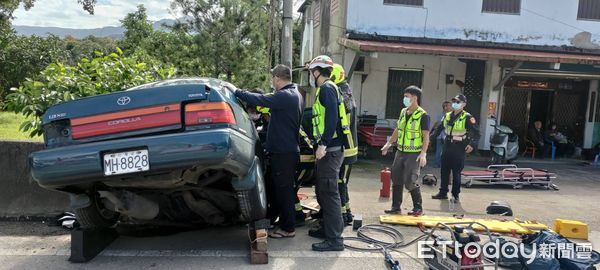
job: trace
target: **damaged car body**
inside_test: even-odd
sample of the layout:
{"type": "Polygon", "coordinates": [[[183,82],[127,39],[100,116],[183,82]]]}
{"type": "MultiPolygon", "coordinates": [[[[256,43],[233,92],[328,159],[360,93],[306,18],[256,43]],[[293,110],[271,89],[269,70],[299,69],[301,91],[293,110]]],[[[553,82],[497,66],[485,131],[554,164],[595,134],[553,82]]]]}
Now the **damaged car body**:
{"type": "Polygon", "coordinates": [[[262,151],[254,125],[241,105],[228,89],[235,86],[223,81],[204,78],[186,78],[155,82],[114,93],[84,98],[55,105],[46,112],[43,119],[44,139],[47,149],[30,154],[32,177],[44,188],[68,193],[73,208],[82,227],[95,228],[114,226],[117,222],[140,224],[156,224],[219,225],[259,220],[266,216],[266,202],[261,155],[262,151]]]}

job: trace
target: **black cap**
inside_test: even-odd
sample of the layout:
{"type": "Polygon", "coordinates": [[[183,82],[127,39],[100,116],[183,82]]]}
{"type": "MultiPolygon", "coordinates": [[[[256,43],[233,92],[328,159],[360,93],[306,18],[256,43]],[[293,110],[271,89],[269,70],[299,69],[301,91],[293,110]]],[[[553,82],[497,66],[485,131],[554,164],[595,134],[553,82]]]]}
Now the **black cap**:
{"type": "Polygon", "coordinates": [[[466,103],[467,102],[467,98],[462,94],[459,94],[452,98],[453,101],[458,100],[456,101],[461,101],[466,103]]]}

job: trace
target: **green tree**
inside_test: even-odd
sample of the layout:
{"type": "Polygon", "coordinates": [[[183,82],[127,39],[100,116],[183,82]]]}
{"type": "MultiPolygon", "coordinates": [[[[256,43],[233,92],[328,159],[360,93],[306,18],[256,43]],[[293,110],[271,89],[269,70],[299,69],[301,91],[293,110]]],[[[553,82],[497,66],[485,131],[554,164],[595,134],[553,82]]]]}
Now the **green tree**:
{"type": "Polygon", "coordinates": [[[117,42],[113,39],[109,37],[99,37],[89,36],[82,39],[77,39],[71,36],[65,37],[66,50],[68,51],[70,59],[69,64],[75,64],[83,58],[92,58],[96,56],[96,52],[100,52],[104,54],[108,54],[115,51],[117,47],[117,42]]]}
{"type": "Polygon", "coordinates": [[[153,25],[149,22],[147,17],[146,8],[142,5],[137,5],[137,11],[127,14],[125,18],[121,22],[123,26],[126,30],[124,34],[124,38],[120,41],[120,47],[124,49],[127,52],[134,52],[136,48],[140,47],[147,38],[154,32],[153,25]]]}
{"type": "Polygon", "coordinates": [[[174,0],[171,5],[175,9],[181,10],[186,19],[182,22],[181,29],[185,29],[193,38],[194,47],[190,49],[190,53],[193,57],[198,59],[199,74],[206,74],[210,76],[227,80],[244,87],[265,87],[267,82],[269,66],[267,58],[266,45],[268,22],[268,9],[266,0],[174,0]]]}
{"type": "Polygon", "coordinates": [[[7,104],[5,108],[10,111],[23,114],[33,119],[22,124],[21,130],[29,132],[30,136],[41,135],[43,131],[41,125],[41,118],[49,107],[58,103],[72,100],[83,97],[123,90],[141,84],[172,77],[175,73],[175,67],[164,65],[150,57],[146,55],[137,53],[131,56],[124,57],[121,50],[117,48],[117,52],[106,55],[98,53],[97,57],[92,59],[84,58],[78,63],[72,66],[59,63],[53,63],[49,65],[35,78],[28,78],[17,88],[12,88],[11,93],[7,97],[7,104]]]}
{"type": "Polygon", "coordinates": [[[186,34],[188,33],[174,30],[169,32],[165,31],[154,31],[149,37],[145,39],[141,47],[146,52],[160,61],[166,63],[176,66],[178,70],[178,75],[187,76],[208,76],[209,74],[204,73],[202,69],[203,63],[200,58],[193,55],[198,49],[196,43],[194,43],[194,36],[186,34]]]}
{"type": "MultiPolygon", "coordinates": [[[[33,7],[36,0],[0,0],[0,107],[1,107],[7,91],[10,87],[17,86],[20,81],[26,77],[37,73],[50,62],[58,60],[63,60],[64,54],[57,58],[57,52],[53,46],[57,41],[55,37],[51,37],[47,40],[38,37],[24,38],[16,36],[11,26],[11,22],[15,10],[21,5],[27,10],[33,7]],[[45,55],[43,48],[48,49],[48,53],[45,55]],[[23,57],[23,61],[20,61],[19,57],[23,57]],[[21,42],[25,44],[17,44],[21,42]],[[36,53],[41,52],[41,54],[36,53]]],[[[98,0],[76,0],[87,12],[93,14],[95,5],[98,0]]]]}
{"type": "Polygon", "coordinates": [[[34,36],[17,36],[13,34],[8,40],[9,40],[0,51],[0,59],[2,63],[0,66],[0,103],[2,101],[10,87],[15,87],[27,77],[37,74],[49,64],[56,62],[64,62],[69,60],[69,55],[66,51],[64,41],[55,36],[50,36],[46,38],[34,36]]]}

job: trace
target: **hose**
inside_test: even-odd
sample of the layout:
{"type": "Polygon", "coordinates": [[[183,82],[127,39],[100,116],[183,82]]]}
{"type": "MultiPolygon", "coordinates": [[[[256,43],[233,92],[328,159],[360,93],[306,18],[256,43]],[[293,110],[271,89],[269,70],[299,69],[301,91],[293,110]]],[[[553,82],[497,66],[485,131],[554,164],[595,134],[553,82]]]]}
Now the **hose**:
{"type": "MultiPolygon", "coordinates": [[[[415,244],[418,241],[426,237],[425,231],[422,230],[423,234],[406,243],[403,234],[392,226],[377,224],[369,224],[361,227],[357,230],[357,237],[344,237],[344,246],[349,249],[358,251],[371,252],[382,252],[387,263],[390,269],[400,269],[399,261],[394,261],[390,255],[390,251],[401,252],[398,250],[415,244]],[[391,243],[386,241],[377,239],[368,235],[372,233],[380,233],[392,239],[391,243]],[[361,242],[373,247],[359,247],[348,244],[348,242],[361,242]]],[[[419,260],[418,262],[422,264],[419,260]]]]}
{"type": "Polygon", "coordinates": [[[426,237],[428,235],[423,234],[410,241],[405,243],[403,234],[393,227],[379,224],[370,224],[360,227],[357,231],[357,237],[344,237],[344,241],[349,241],[362,242],[375,247],[370,248],[358,247],[347,244],[344,246],[350,249],[360,251],[366,251],[370,252],[390,250],[395,250],[407,247],[426,237]],[[370,236],[368,234],[374,232],[383,234],[394,240],[391,242],[387,242],[370,236]]]}

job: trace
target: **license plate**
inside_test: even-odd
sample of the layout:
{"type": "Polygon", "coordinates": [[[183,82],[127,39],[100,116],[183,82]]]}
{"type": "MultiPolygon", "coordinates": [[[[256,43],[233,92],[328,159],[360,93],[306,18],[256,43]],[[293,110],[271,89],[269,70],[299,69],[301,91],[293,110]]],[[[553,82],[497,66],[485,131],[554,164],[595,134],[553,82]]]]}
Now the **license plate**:
{"type": "Polygon", "coordinates": [[[145,171],[149,171],[149,159],[148,150],[136,150],[134,151],[121,152],[115,153],[105,154],[103,158],[104,162],[104,175],[106,176],[138,172],[145,171]]]}

